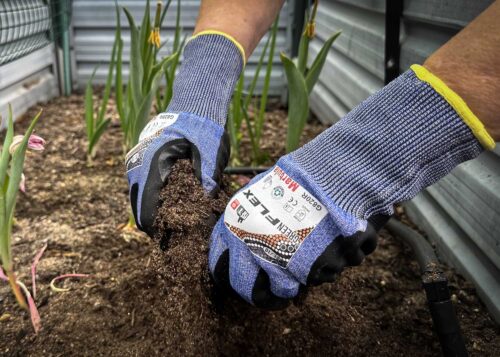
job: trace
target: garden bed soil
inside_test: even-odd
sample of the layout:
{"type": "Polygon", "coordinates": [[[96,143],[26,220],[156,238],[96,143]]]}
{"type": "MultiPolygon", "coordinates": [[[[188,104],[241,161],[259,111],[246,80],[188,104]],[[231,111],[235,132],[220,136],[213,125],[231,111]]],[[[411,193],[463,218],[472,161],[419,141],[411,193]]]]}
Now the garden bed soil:
{"type": "MultiPolygon", "coordinates": [[[[123,231],[122,226],[128,215],[128,203],[119,125],[112,110],[113,123],[102,139],[97,157],[91,166],[86,163],[82,96],[74,95],[67,98],[58,98],[47,104],[36,132],[48,140],[46,151],[41,155],[30,154],[26,162],[27,194],[20,196],[13,239],[15,263],[21,281],[29,282],[29,266],[36,251],[46,243],[48,247],[38,267],[38,288],[37,303],[42,321],[42,328],[38,335],[34,335],[28,313],[18,308],[7,286],[0,286],[0,354],[9,356],[26,355],[40,356],[91,355],[133,356],[138,355],[274,355],[281,356],[310,355],[358,356],[363,355],[425,356],[440,355],[440,348],[432,329],[432,323],[420,281],[419,270],[410,250],[401,244],[385,230],[381,231],[378,249],[358,267],[347,269],[336,282],[311,289],[305,300],[282,311],[261,311],[233,298],[215,297],[206,268],[209,236],[214,216],[222,212],[229,193],[224,193],[215,201],[207,199],[188,167],[181,165],[162,194],[161,219],[157,220],[159,230],[170,234],[168,245],[158,235],[156,242],[137,232],[123,231]],[[64,293],[52,292],[48,286],[52,278],[63,273],[89,273],[92,277],[59,283],[72,290],[64,293]]],[[[470,284],[452,270],[447,269],[451,289],[470,355],[500,356],[500,333],[470,284]]],[[[283,133],[284,111],[275,108],[266,124],[265,133],[283,133]]],[[[39,108],[33,108],[16,126],[21,131],[39,108]]],[[[312,132],[322,127],[316,124],[307,126],[312,132]]],[[[284,142],[274,139],[268,146],[284,142]]]]}

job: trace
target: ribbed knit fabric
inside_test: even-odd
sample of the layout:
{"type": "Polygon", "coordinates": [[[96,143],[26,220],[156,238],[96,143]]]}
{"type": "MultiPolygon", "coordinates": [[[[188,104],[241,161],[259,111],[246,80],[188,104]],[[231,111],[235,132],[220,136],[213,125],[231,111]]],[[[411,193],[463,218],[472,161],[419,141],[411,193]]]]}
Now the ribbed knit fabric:
{"type": "Polygon", "coordinates": [[[226,120],[229,103],[236,83],[244,66],[243,58],[240,51],[232,41],[222,35],[214,34],[205,34],[194,38],[187,43],[184,50],[184,56],[182,64],[174,82],[173,97],[166,111],[176,113],[186,112],[215,121],[219,125],[224,126],[226,120]]]}
{"type": "MultiPolygon", "coordinates": [[[[326,207],[328,213],[312,230],[296,248],[287,264],[279,266],[272,261],[272,247],[267,247],[267,255],[261,253],[241,239],[228,228],[225,216],[233,208],[229,205],[212,233],[209,257],[209,268],[213,274],[217,263],[225,251],[229,251],[229,278],[231,286],[238,294],[251,303],[258,273],[261,268],[267,273],[271,290],[276,296],[289,299],[296,296],[300,285],[307,283],[311,267],[332,242],[340,236],[350,236],[356,232],[365,230],[368,218],[378,213],[391,214],[395,203],[410,199],[427,186],[431,185],[450,172],[455,166],[480,154],[483,148],[470,129],[446,100],[428,84],[422,81],[410,70],[402,75],[358,106],[341,120],[305,146],[279,159],[276,166],[326,207]]],[[[272,170],[257,176],[243,189],[250,191],[262,186],[261,181],[272,170]]],[[[339,253],[336,265],[346,266],[346,257],[339,253]]],[[[238,204],[249,205],[252,201],[245,201],[244,197],[238,204]]],[[[267,219],[261,218],[262,226],[269,225],[267,219]]],[[[282,235],[280,241],[287,241],[282,235]]]]}
{"type": "Polygon", "coordinates": [[[411,199],[424,188],[436,182],[447,174],[460,163],[475,158],[484,150],[469,128],[445,99],[438,94],[430,85],[418,79],[413,71],[409,70],[363,102],[341,120],[302,148],[290,154],[290,160],[297,164],[297,169],[305,174],[323,193],[320,199],[332,202],[343,210],[356,218],[365,220],[376,213],[392,214],[394,204],[411,199]]]}

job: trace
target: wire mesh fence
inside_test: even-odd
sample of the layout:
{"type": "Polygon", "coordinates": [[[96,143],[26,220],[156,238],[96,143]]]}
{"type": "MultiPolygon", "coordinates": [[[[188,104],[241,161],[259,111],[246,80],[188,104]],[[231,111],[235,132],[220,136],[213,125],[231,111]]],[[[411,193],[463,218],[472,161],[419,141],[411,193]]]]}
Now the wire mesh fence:
{"type": "MultiPolygon", "coordinates": [[[[61,21],[62,16],[61,9],[65,9],[64,11],[70,12],[71,6],[60,6],[62,2],[71,3],[71,0],[0,0],[0,65],[13,61],[47,45],[51,42],[60,38],[60,35],[67,26],[70,21],[61,21]]],[[[68,20],[71,14],[69,13],[64,18],[68,20]]]]}

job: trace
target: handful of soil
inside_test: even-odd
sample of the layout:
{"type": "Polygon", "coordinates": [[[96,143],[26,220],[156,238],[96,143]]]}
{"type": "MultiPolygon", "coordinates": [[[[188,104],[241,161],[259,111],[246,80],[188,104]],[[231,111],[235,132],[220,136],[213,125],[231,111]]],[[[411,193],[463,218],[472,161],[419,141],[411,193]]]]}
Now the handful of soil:
{"type": "Polygon", "coordinates": [[[179,160],[174,166],[167,184],[160,193],[160,205],[155,222],[156,233],[155,240],[159,243],[153,253],[154,268],[165,284],[165,303],[161,307],[164,319],[166,348],[170,351],[189,355],[215,355],[217,350],[218,318],[212,306],[211,295],[212,288],[208,268],[208,245],[211,232],[216,220],[224,210],[230,196],[222,190],[216,200],[209,197],[194,174],[191,163],[187,160],[179,160]]]}

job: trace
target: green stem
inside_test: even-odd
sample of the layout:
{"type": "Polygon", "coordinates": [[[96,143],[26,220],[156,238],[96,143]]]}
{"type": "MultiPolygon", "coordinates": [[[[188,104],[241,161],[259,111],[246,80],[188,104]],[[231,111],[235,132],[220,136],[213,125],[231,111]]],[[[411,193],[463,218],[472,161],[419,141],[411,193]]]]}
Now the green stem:
{"type": "Polygon", "coordinates": [[[134,216],[132,212],[129,212],[129,216],[128,220],[127,227],[131,228],[135,228],[136,226],[136,222],[134,216]]]}
{"type": "Polygon", "coordinates": [[[272,37],[269,52],[268,62],[266,70],[266,74],[263,87],[260,104],[260,108],[256,122],[255,133],[256,144],[260,145],[261,136],[265,115],[267,105],[268,95],[272,70],[274,55],[277,33],[278,26],[279,22],[279,14],[273,25],[272,30],[272,37]]]}

